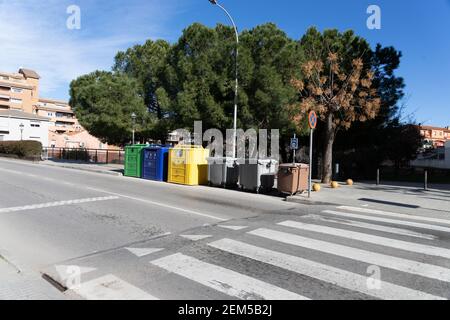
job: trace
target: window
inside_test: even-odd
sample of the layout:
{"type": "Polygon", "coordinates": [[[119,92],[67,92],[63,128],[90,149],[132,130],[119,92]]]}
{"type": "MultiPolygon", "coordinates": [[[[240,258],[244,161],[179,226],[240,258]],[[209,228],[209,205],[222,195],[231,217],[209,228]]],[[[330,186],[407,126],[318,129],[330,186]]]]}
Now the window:
{"type": "Polygon", "coordinates": [[[9,80],[9,77],[7,76],[2,76],[1,79],[5,80],[9,80]]]}
{"type": "Polygon", "coordinates": [[[17,93],[22,93],[23,91],[24,90],[20,88],[16,88],[12,87],[11,90],[12,92],[17,93]]]}
{"type": "Polygon", "coordinates": [[[39,128],[40,126],[40,124],[31,123],[31,127],[39,128]]]}
{"type": "Polygon", "coordinates": [[[48,117],[53,117],[53,113],[49,112],[48,113],[48,117]]]}
{"type": "Polygon", "coordinates": [[[10,99],[10,102],[16,104],[22,104],[22,100],[20,99],[12,99],[14,98],[10,99]]]}

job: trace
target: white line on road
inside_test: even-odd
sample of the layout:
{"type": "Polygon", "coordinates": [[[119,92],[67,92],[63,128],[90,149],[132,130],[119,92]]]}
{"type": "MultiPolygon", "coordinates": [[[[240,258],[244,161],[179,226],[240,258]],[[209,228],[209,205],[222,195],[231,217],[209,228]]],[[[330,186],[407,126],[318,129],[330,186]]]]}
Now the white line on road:
{"type": "MultiPolygon", "coordinates": [[[[338,212],[329,210],[321,211],[324,213],[343,217],[335,218],[325,217],[318,215],[310,215],[302,216],[302,218],[306,218],[310,217],[319,221],[337,223],[345,225],[357,227],[366,229],[379,231],[401,235],[425,239],[430,240],[436,240],[437,238],[435,235],[425,234],[405,229],[395,227],[391,227],[363,222],[345,220],[345,218],[352,218],[351,216],[347,216],[346,214],[342,215],[338,212]]],[[[353,217],[354,218],[358,217],[353,217]]]]}
{"type": "Polygon", "coordinates": [[[394,224],[414,227],[424,229],[436,231],[440,231],[450,233],[450,228],[436,225],[424,224],[425,223],[412,222],[403,220],[399,220],[386,218],[374,216],[370,216],[352,213],[346,213],[338,211],[326,210],[322,212],[324,213],[352,218],[355,218],[363,220],[372,221],[382,222],[394,224]]]}
{"type": "Polygon", "coordinates": [[[150,204],[157,206],[182,212],[194,215],[205,217],[216,220],[221,221],[225,221],[230,220],[207,214],[191,210],[173,206],[158,202],[153,201],[146,199],[139,198],[126,195],[112,192],[99,189],[91,187],[86,188],[94,191],[101,192],[133,200],[150,204]]]}
{"type": "Polygon", "coordinates": [[[5,213],[16,212],[20,211],[33,210],[45,208],[62,206],[80,204],[85,203],[102,201],[115,200],[120,197],[114,196],[108,196],[106,197],[87,198],[83,199],[69,200],[53,202],[45,203],[30,205],[16,207],[4,208],[0,208],[0,213],[5,213]]]}
{"type": "Polygon", "coordinates": [[[293,228],[306,231],[310,231],[355,240],[374,244],[398,249],[428,255],[442,257],[450,259],[450,250],[445,248],[436,247],[422,244],[415,243],[389,238],[378,236],[342,229],[338,229],[324,226],[314,225],[293,221],[285,221],[277,224],[279,225],[293,228]]]}
{"type": "Polygon", "coordinates": [[[222,225],[218,225],[218,227],[232,230],[234,231],[238,231],[248,228],[248,226],[236,226],[222,225]]]}
{"type": "Polygon", "coordinates": [[[81,284],[80,286],[70,289],[83,298],[89,300],[158,300],[157,298],[134,286],[110,274],[81,284]]]}
{"type": "Polygon", "coordinates": [[[248,234],[287,244],[314,250],[366,263],[380,266],[403,272],[417,275],[450,283],[450,269],[442,267],[387,255],[360,249],[309,238],[287,233],[263,228],[248,232],[248,234]]]}
{"type": "Polygon", "coordinates": [[[421,221],[428,223],[439,223],[443,224],[450,225],[450,220],[428,217],[412,215],[404,214],[397,213],[384,211],[371,209],[346,206],[339,206],[338,209],[357,212],[364,213],[381,215],[394,217],[399,218],[404,218],[412,220],[421,221]]]}
{"type": "Polygon", "coordinates": [[[152,264],[171,272],[179,275],[226,294],[235,297],[245,300],[308,300],[308,298],[264,282],[222,267],[207,263],[185,255],[178,253],[151,262],[152,264]]]}
{"type": "MultiPolygon", "coordinates": [[[[64,184],[73,187],[81,188],[112,195],[133,200],[161,207],[178,211],[184,213],[200,216],[219,221],[228,221],[230,218],[225,218],[212,215],[196,211],[168,205],[166,204],[149,200],[122,194],[116,193],[101,189],[92,187],[80,186],[82,185],[67,182],[63,182],[55,179],[51,179],[51,181],[64,184]]],[[[17,174],[23,175],[23,173],[18,171],[9,170],[0,168],[0,170],[17,174]]],[[[34,175],[30,175],[35,178],[39,178],[41,177],[34,175]]]]}
{"type": "Polygon", "coordinates": [[[212,235],[179,235],[184,238],[195,242],[195,241],[199,241],[204,239],[212,237],[212,235]]]}
{"type": "Polygon", "coordinates": [[[378,298],[388,300],[422,300],[443,299],[443,298],[419,291],[400,286],[387,282],[381,281],[378,289],[368,287],[368,277],[337,268],[294,256],[254,246],[230,239],[223,239],[209,244],[209,246],[228,252],[288,270],[297,273],[354,291],[356,291],[378,298]]]}

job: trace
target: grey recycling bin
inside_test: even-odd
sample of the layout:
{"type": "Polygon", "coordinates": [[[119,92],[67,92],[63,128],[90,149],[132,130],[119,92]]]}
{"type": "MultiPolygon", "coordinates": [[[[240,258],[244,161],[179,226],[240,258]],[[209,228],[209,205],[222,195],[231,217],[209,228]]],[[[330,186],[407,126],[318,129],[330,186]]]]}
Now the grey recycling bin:
{"type": "Polygon", "coordinates": [[[242,189],[252,191],[259,192],[263,189],[268,190],[272,188],[274,183],[273,177],[277,170],[278,161],[271,159],[247,159],[243,160],[239,160],[239,183],[242,189]]]}
{"type": "Polygon", "coordinates": [[[238,182],[239,176],[239,167],[237,161],[237,159],[228,157],[207,157],[208,165],[208,181],[209,185],[214,186],[223,186],[236,187],[238,182]]]}

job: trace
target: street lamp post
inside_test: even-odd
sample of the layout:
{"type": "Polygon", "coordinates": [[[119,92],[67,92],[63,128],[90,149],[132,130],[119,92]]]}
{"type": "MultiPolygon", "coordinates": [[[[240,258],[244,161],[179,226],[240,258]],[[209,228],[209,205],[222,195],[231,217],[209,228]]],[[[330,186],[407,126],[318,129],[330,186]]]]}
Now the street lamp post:
{"type": "Polygon", "coordinates": [[[132,143],[134,146],[135,142],[135,125],[136,117],[137,117],[135,113],[134,112],[131,114],[132,122],[132,143]]]}
{"type": "Polygon", "coordinates": [[[21,142],[23,140],[23,136],[24,124],[22,123],[20,123],[19,128],[20,128],[21,136],[21,142]]]}
{"type": "Polygon", "coordinates": [[[239,45],[239,33],[236,25],[234,20],[228,11],[216,0],[208,0],[211,4],[216,5],[224,11],[230,20],[234,28],[236,39],[235,63],[235,90],[234,105],[233,140],[233,158],[237,157],[236,156],[236,151],[237,129],[237,123],[238,101],[238,67],[239,45]]]}

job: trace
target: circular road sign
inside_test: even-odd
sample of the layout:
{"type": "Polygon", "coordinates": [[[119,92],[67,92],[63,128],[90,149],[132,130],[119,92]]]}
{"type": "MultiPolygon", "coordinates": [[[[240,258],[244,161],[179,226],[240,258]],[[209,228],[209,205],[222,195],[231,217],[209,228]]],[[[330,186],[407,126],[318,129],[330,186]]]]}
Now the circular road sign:
{"type": "Polygon", "coordinates": [[[309,125],[311,129],[315,129],[317,125],[317,116],[316,112],[312,111],[309,113],[308,122],[309,120],[309,125]]]}

